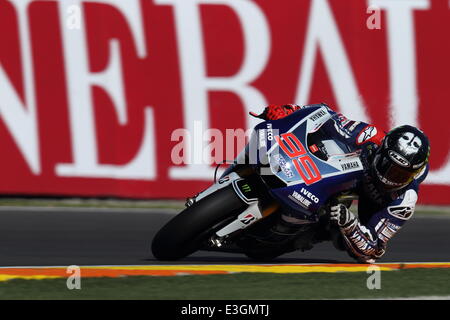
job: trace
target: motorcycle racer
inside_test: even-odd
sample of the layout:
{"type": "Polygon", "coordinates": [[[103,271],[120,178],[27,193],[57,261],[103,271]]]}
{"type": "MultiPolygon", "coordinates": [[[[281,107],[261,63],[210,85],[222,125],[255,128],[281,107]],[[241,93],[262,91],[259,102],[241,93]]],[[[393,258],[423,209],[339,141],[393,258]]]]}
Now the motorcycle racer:
{"type": "MultiPolygon", "coordinates": [[[[325,104],[314,104],[301,107],[293,104],[286,105],[268,105],[261,114],[249,113],[253,116],[266,120],[277,120],[285,117],[300,109],[312,107],[325,107],[331,116],[331,121],[326,122],[322,129],[327,135],[346,147],[349,152],[358,152],[364,166],[364,174],[357,188],[352,191],[358,194],[358,215],[354,215],[345,204],[330,205],[329,218],[333,226],[330,231],[333,242],[338,249],[347,251],[349,255],[360,262],[371,263],[382,256],[385,252],[388,242],[412,216],[418,198],[419,186],[427,176],[429,168],[428,161],[430,149],[429,141],[426,135],[417,128],[407,125],[397,127],[386,133],[375,126],[361,121],[350,120],[343,115],[334,111],[325,104]]],[[[268,241],[284,234],[288,234],[300,226],[296,221],[295,217],[282,215],[282,221],[272,230],[273,234],[266,239],[268,241]]],[[[320,139],[313,144],[309,146],[311,153],[319,155],[327,152],[320,139]]],[[[316,243],[322,239],[315,239],[316,243]]]]}

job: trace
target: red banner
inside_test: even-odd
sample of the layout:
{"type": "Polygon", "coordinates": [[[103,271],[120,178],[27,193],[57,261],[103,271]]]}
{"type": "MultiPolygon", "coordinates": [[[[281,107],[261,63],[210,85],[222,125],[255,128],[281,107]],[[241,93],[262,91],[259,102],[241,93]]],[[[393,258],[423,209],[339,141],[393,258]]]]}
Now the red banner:
{"type": "Polygon", "coordinates": [[[446,76],[450,71],[450,43],[440,36],[450,30],[450,8],[447,0],[346,0],[283,1],[267,0],[130,0],[12,1],[0,0],[0,147],[2,151],[0,192],[6,194],[109,196],[141,198],[179,198],[194,194],[211,183],[214,171],[204,154],[211,142],[201,133],[212,128],[223,134],[224,157],[235,156],[239,150],[235,133],[226,129],[249,129],[257,123],[247,115],[249,111],[259,112],[268,104],[325,102],[349,118],[371,122],[386,130],[404,123],[416,125],[427,133],[431,142],[430,174],[421,189],[420,203],[450,204],[450,126],[446,125],[450,92],[446,76]],[[181,145],[186,161],[178,163],[173,159],[181,145]],[[182,139],[176,129],[183,129],[190,134],[189,139],[182,139]]]}

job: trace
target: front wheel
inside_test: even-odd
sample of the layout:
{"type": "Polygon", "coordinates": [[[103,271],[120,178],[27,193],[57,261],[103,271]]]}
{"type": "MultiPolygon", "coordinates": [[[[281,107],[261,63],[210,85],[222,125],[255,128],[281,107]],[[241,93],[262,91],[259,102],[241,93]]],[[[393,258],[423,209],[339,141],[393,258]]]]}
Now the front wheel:
{"type": "Polygon", "coordinates": [[[241,200],[236,194],[232,186],[233,185],[229,185],[200,200],[184,210],[172,219],[157,233],[152,242],[152,252],[155,258],[159,260],[177,260],[187,256],[200,248],[204,242],[218,230],[218,226],[229,217],[233,217],[243,211],[248,205],[241,200]]]}

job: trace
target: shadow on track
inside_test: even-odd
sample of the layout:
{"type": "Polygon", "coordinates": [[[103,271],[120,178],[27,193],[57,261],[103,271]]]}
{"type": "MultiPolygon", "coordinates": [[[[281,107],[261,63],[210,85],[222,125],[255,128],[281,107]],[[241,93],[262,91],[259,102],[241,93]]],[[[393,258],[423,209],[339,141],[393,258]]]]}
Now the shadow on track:
{"type": "Polygon", "coordinates": [[[143,259],[142,261],[146,261],[150,264],[168,264],[172,265],[195,264],[203,265],[218,264],[222,265],[231,264],[315,264],[324,263],[329,264],[346,263],[350,263],[337,260],[323,259],[304,259],[285,257],[280,257],[275,259],[271,261],[262,261],[252,260],[248,258],[244,257],[231,257],[199,256],[193,256],[191,257],[187,257],[183,259],[175,261],[160,261],[154,258],[143,259]]]}

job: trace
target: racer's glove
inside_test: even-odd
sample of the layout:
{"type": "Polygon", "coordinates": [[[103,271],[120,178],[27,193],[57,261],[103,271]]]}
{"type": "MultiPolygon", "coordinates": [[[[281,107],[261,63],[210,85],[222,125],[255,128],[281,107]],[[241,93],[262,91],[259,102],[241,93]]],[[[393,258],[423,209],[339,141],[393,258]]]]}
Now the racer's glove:
{"type": "Polygon", "coordinates": [[[348,209],[345,205],[341,204],[337,204],[339,205],[332,206],[330,209],[330,219],[331,221],[336,223],[344,232],[347,232],[353,230],[356,225],[357,225],[358,221],[355,215],[350,211],[348,209]]]}
{"type": "Polygon", "coordinates": [[[385,253],[385,246],[379,242],[376,236],[374,236],[368,228],[359,224],[357,217],[342,204],[332,205],[330,211],[330,221],[338,226],[347,244],[347,251],[351,257],[355,258],[359,263],[373,263],[385,253]]]}
{"type": "Polygon", "coordinates": [[[257,114],[253,112],[249,112],[249,114],[257,118],[259,118],[265,120],[277,120],[285,117],[300,109],[301,109],[301,107],[297,105],[292,104],[289,104],[285,105],[271,105],[267,106],[261,114],[257,114]]]}

